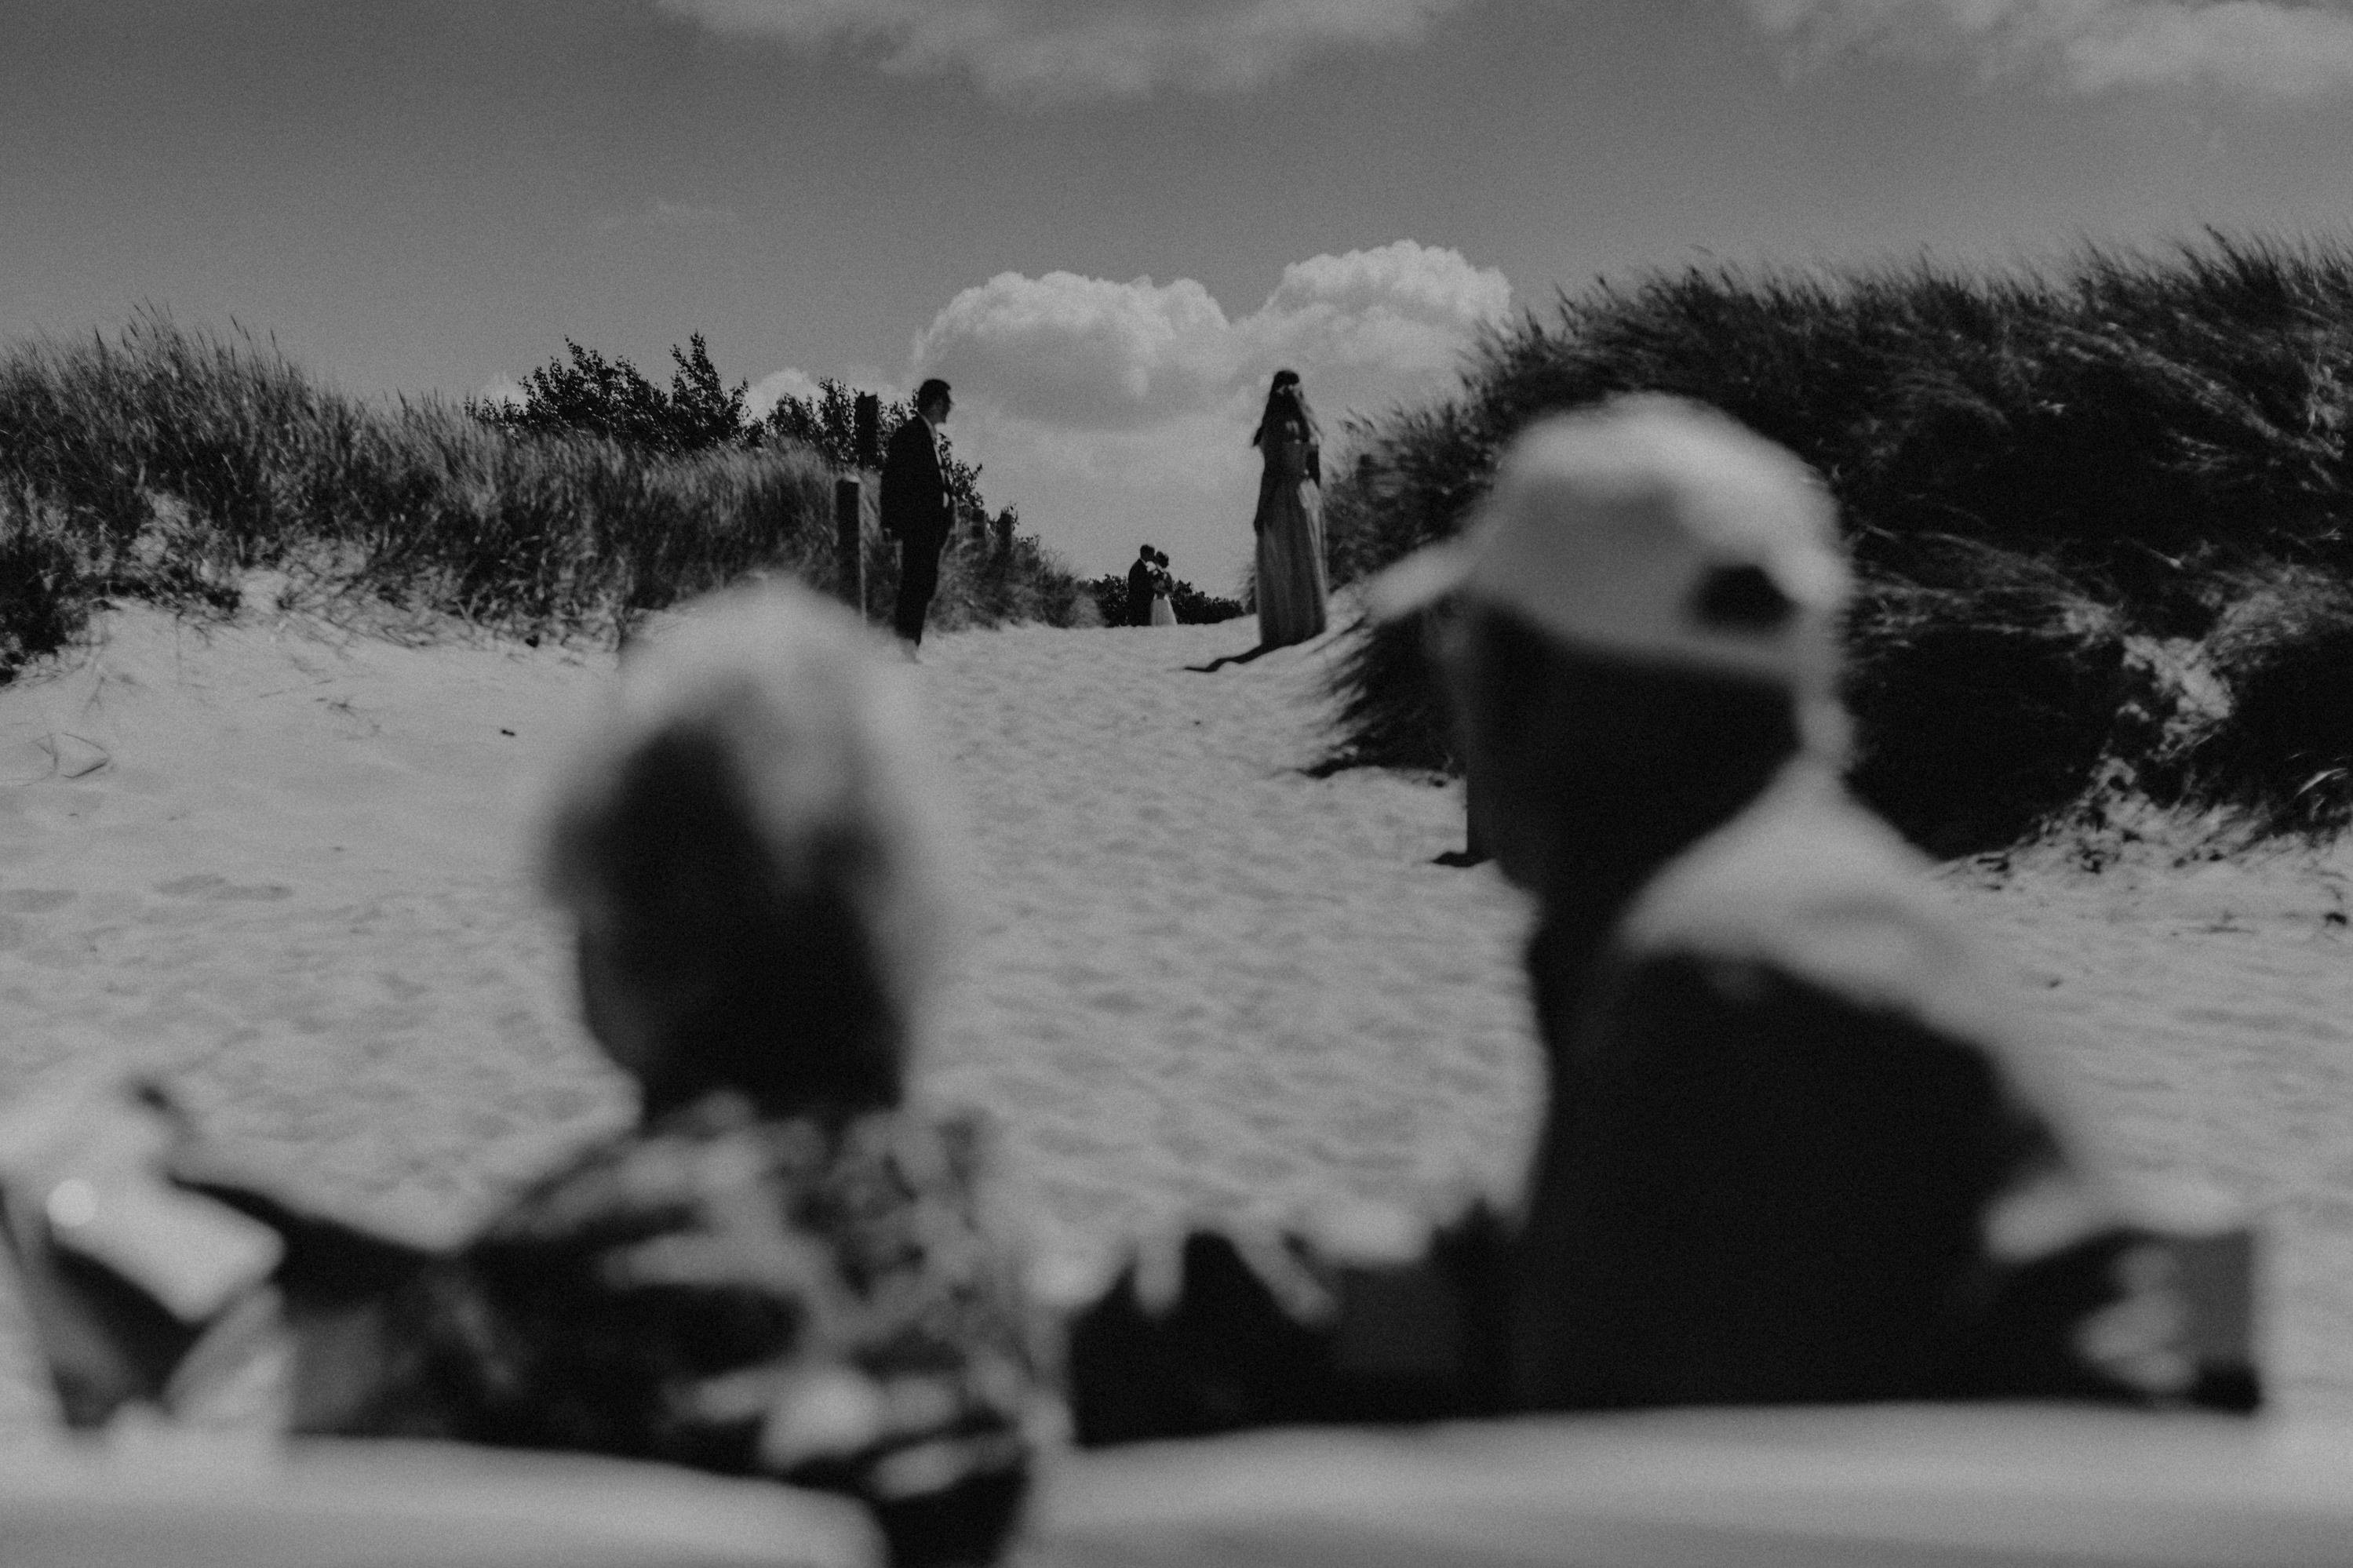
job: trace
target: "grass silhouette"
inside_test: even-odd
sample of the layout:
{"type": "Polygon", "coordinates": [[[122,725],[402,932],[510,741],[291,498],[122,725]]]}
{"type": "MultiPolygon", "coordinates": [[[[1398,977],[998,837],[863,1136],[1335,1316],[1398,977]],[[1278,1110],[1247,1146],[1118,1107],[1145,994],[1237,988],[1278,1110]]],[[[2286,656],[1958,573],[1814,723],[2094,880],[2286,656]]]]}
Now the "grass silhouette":
{"type": "MultiPolygon", "coordinates": [[[[1918,840],[1948,853],[2000,847],[2061,818],[2086,792],[2124,778],[2165,804],[2229,803],[2265,832],[2333,832],[2353,817],[2353,741],[2316,702],[2279,693],[2316,689],[2352,650],[2316,630],[2327,615],[2275,617],[2201,655],[2232,692],[2232,711],[2187,745],[2166,712],[2119,725],[2130,646],[2213,637],[2258,583],[2297,582],[2304,600],[2353,575],[2353,469],[2345,437],[2353,412],[2353,247],[2214,233],[2147,255],[2091,247],[2057,268],[1968,273],[1929,262],[1846,271],[1695,267],[1598,284],[1493,331],[1476,348],[1454,397],[1356,423],[1325,511],[1335,581],[1350,582],[1461,526],[1512,434],[1535,415],[1639,389],[1673,393],[1713,404],[1805,458],[1831,485],[1865,585],[1848,628],[1859,742],[1854,784],[1918,840]],[[2000,752],[2010,759],[1997,773],[1955,764],[2000,752]]],[[[1442,759],[1444,714],[1414,635],[1360,627],[1336,678],[1335,765],[1442,759]]]]}
{"type": "MultiPolygon", "coordinates": [[[[200,615],[234,611],[239,574],[257,568],[285,571],[299,600],[376,602],[522,634],[620,636],[640,616],[753,572],[785,573],[826,587],[834,580],[833,468],[795,443],[674,452],[586,434],[508,432],[435,399],[369,405],[318,384],[264,341],[183,331],[160,311],[145,310],[115,337],[13,346],[0,356],[0,679],[75,637],[93,607],[111,595],[146,599],[200,615]]],[[[971,540],[949,549],[932,624],[944,627],[1024,617],[1070,624],[1087,613],[1084,588],[1033,539],[971,540]]],[[[869,540],[869,605],[888,607],[897,566],[889,544],[869,540]]]]}

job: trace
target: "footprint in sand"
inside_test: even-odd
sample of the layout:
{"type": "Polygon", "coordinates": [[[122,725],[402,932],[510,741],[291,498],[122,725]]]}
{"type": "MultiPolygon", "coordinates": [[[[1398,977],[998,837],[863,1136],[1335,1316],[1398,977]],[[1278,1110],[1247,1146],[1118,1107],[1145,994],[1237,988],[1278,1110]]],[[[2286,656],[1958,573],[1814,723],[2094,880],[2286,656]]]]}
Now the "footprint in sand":
{"type": "Polygon", "coordinates": [[[290,897],[294,889],[279,884],[239,885],[216,874],[195,874],[154,885],[156,891],[171,897],[206,899],[215,901],[272,901],[290,897]]]}

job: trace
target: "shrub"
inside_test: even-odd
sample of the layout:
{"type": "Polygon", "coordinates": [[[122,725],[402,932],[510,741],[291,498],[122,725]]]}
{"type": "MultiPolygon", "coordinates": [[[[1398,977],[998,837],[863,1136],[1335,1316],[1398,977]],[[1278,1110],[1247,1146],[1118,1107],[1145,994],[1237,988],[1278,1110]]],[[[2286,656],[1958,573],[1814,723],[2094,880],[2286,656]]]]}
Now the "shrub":
{"type": "Polygon", "coordinates": [[[1428,617],[1420,616],[1378,626],[1361,617],[1343,632],[1327,685],[1327,695],[1335,701],[1340,742],[1309,771],[1320,777],[1352,767],[1372,765],[1458,771],[1448,703],[1436,668],[1427,653],[1428,617]]]}
{"type": "Polygon", "coordinates": [[[611,360],[566,338],[569,363],[559,360],[525,374],[520,405],[466,401],[464,410],[479,421],[517,435],[595,437],[648,451],[681,455],[755,443],[757,427],[744,417],[747,384],[726,389],[709,357],[702,335],[694,333],[688,352],[670,348],[676,367],[669,393],[653,384],[624,357],[611,360]]]}
{"type": "MultiPolygon", "coordinates": [[[[1636,389],[1672,392],[1715,405],[1809,461],[1833,487],[1854,557],[1879,598],[1859,609],[1857,697],[1870,757],[1858,776],[1923,832],[1956,843],[2046,819],[2051,796],[2081,773],[2101,694],[2115,691],[2125,639],[2203,637],[2232,605],[2232,580],[2263,563],[2353,576],[2353,249],[2333,243],[2300,247],[2214,234],[2156,257],[2089,249],[2056,271],[1965,275],[1930,264],[1843,273],[1702,267],[1608,282],[1493,331],[1471,358],[1460,393],[1435,405],[1351,425],[1355,458],[1334,477],[1325,513],[1335,581],[1351,582],[1460,527],[1509,437],[1535,415],[1636,389]],[[1997,777],[1970,774],[1966,787],[2009,792],[1997,805],[1968,805],[1957,773],[1947,808],[1925,800],[1944,740],[1899,732],[1938,721],[1947,703],[1975,704],[1972,726],[2054,750],[1997,777]],[[1999,568],[1981,611],[1974,582],[1936,580],[1956,538],[1984,548],[1976,563],[1999,568]],[[2072,619],[2019,598],[2018,563],[2065,579],[2072,619]],[[2003,718],[2004,685],[1969,675],[1973,662],[2007,669],[2021,712],[2003,718]],[[1899,656],[1892,640],[1906,626],[1927,645],[1899,656]]],[[[1442,748],[1409,643],[1375,658],[1353,635],[1343,661],[1334,762],[1418,762],[1442,748]]],[[[2118,731],[2106,743],[2161,785],[2165,770],[2152,742],[2118,731]]],[[[2255,689],[2254,667],[2242,660],[2241,687],[2255,689]]],[[[2281,754],[2257,772],[2285,773],[2281,754]]]]}
{"type": "MultiPolygon", "coordinates": [[[[720,387],[699,337],[666,395],[628,367],[573,346],[573,362],[538,374],[540,423],[518,422],[428,401],[373,407],[315,386],[269,345],[184,331],[149,310],[115,339],[12,346],[0,360],[0,673],[63,644],[100,595],[136,596],[208,615],[235,609],[238,573],[253,567],[297,568],[317,598],[364,597],[519,632],[624,631],[642,615],[753,572],[790,574],[829,592],[835,578],[831,466],[770,426],[721,440],[741,392],[720,387]],[[668,434],[623,439],[596,432],[584,410],[617,419],[659,416],[668,434]]],[[[1084,618],[1080,585],[1006,510],[996,520],[994,548],[965,539],[944,564],[941,625],[1084,618]]],[[[874,533],[867,540],[870,605],[885,614],[896,583],[895,550],[874,533]]]]}
{"type": "Polygon", "coordinates": [[[2179,795],[2189,804],[2233,809],[2258,833],[2322,837],[2353,826],[2353,587],[2310,569],[2275,568],[2242,577],[2242,595],[2225,611],[2203,647],[2207,660],[2229,693],[2229,710],[2189,733],[2178,756],[2179,795]]]}
{"type": "MultiPolygon", "coordinates": [[[[940,580],[926,625],[941,631],[1023,622],[1069,627],[1091,623],[1096,612],[1090,589],[1035,537],[1010,532],[1001,534],[961,530],[943,553],[940,580]]],[[[892,595],[897,591],[895,550],[890,570],[892,595]]]]}
{"type": "Polygon", "coordinates": [[[53,510],[27,502],[12,503],[0,496],[0,685],[11,681],[28,661],[65,647],[81,630],[96,590],[79,542],[53,510]]]}
{"type": "Polygon", "coordinates": [[[615,625],[755,567],[830,575],[830,475],[798,447],[665,454],[596,437],[556,434],[518,439],[437,403],[375,409],[315,387],[269,347],[185,332],[148,311],[114,341],[16,347],[0,363],[0,492],[13,496],[5,537],[18,571],[0,607],[0,643],[21,651],[45,646],[101,592],[216,613],[234,608],[237,571],[301,560],[323,573],[322,593],[365,595],[524,631],[615,625]]]}
{"type": "Polygon", "coordinates": [[[1850,609],[1844,697],[1854,723],[1854,750],[1848,780],[1861,798],[1930,853],[1950,857],[2004,847],[2056,818],[2092,787],[2103,762],[2114,754],[2129,681],[2118,619],[2050,565],[2020,554],[1951,540],[1942,552],[1915,557],[1923,580],[1881,578],[1865,583],[1850,609]]]}
{"type": "MultiPolygon", "coordinates": [[[[1170,595],[1171,606],[1180,625],[1219,624],[1248,613],[1239,601],[1204,593],[1186,580],[1174,580],[1170,595]]],[[[1128,624],[1129,600],[1125,573],[1103,574],[1082,584],[1099,617],[1099,625],[1115,626],[1128,624]]]]}
{"type": "Polygon", "coordinates": [[[1190,625],[1220,624],[1248,613],[1238,600],[1208,594],[1197,588],[1187,580],[1177,579],[1172,584],[1171,599],[1172,608],[1180,624],[1190,625]]]}

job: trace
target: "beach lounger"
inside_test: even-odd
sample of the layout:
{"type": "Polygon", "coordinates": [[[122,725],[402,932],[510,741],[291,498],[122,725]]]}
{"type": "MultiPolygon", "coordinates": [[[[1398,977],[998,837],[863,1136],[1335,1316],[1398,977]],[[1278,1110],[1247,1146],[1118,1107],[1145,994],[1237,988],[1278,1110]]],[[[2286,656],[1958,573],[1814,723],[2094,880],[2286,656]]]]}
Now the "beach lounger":
{"type": "Polygon", "coordinates": [[[0,1564],[16,1568],[866,1568],[881,1561],[871,1522],[855,1504],[766,1482],[720,1479],[657,1464],[434,1444],[307,1438],[279,1448],[239,1438],[188,1434],[127,1443],[40,1443],[0,1450],[0,1564]]]}
{"type": "Polygon", "coordinates": [[[1301,1429],[1085,1453],[1049,1473],[1038,1519],[1039,1568],[2105,1568],[2126,1564],[2238,1568],[2353,1563],[2353,1426],[2326,1427],[2204,1415],[2160,1415],[2063,1407],[1944,1405],[1679,1411],[1446,1426],[1416,1433],[1301,1429]]]}

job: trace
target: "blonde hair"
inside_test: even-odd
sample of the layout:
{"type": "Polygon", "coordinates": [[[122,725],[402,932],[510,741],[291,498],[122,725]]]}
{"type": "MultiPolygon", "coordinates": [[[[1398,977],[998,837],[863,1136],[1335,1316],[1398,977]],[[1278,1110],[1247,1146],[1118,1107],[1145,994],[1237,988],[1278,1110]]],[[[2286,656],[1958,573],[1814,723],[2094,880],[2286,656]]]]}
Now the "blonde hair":
{"type": "Polygon", "coordinates": [[[741,1089],[761,1102],[860,1108],[898,1100],[919,1015],[950,932],[948,838],[913,689],[855,616],[804,589],[784,584],[729,590],[699,602],[665,633],[629,650],[607,722],[581,748],[554,794],[543,842],[543,881],[552,898],[600,936],[617,982],[657,1020],[662,1046],[646,1079],[649,1098],[680,1099],[719,1086],[741,1089]]]}

